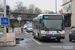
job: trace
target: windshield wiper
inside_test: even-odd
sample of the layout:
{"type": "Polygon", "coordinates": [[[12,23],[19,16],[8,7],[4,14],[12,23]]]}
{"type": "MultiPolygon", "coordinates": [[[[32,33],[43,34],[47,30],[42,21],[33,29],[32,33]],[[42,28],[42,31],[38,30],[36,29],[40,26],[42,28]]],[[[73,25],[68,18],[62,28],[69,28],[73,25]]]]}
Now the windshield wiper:
{"type": "Polygon", "coordinates": [[[62,31],[61,29],[51,28],[49,28],[45,27],[45,29],[46,31],[51,30],[62,31]]]}
{"type": "Polygon", "coordinates": [[[62,29],[57,29],[58,31],[62,31],[62,29]]]}
{"type": "Polygon", "coordinates": [[[54,28],[49,28],[45,27],[45,29],[49,30],[50,29],[56,29],[54,28]]]}
{"type": "Polygon", "coordinates": [[[50,28],[48,29],[52,29],[56,30],[56,28],[50,28]]]}
{"type": "Polygon", "coordinates": [[[45,30],[49,30],[46,26],[45,29],[45,30]]]}

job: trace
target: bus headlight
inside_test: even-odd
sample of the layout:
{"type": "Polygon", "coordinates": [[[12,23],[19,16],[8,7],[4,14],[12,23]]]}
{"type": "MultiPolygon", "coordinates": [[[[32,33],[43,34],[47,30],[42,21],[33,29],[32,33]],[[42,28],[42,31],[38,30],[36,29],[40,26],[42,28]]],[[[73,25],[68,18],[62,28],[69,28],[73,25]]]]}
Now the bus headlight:
{"type": "Polygon", "coordinates": [[[46,32],[45,31],[41,31],[41,34],[46,34],[46,32]]]}
{"type": "Polygon", "coordinates": [[[60,34],[65,34],[65,31],[60,31],[60,34]]]}

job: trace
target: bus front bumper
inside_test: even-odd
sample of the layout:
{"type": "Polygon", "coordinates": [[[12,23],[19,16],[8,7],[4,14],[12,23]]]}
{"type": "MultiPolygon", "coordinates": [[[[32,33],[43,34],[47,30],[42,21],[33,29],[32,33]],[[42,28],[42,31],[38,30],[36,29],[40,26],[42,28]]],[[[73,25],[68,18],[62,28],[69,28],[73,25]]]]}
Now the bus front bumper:
{"type": "Polygon", "coordinates": [[[41,34],[41,38],[44,39],[65,39],[65,35],[63,34],[41,34]]]}

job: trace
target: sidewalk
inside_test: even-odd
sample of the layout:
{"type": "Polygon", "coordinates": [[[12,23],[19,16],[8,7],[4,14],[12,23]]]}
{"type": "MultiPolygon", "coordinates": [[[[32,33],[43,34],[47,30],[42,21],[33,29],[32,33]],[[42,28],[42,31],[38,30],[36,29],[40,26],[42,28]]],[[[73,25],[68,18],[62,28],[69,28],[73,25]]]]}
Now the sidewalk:
{"type": "MultiPolygon", "coordinates": [[[[14,32],[21,32],[21,28],[14,28],[14,32]]],[[[13,28],[9,28],[9,32],[13,32],[12,29],[13,28]]]]}
{"type": "MultiPolygon", "coordinates": [[[[14,33],[17,34],[25,33],[25,31],[21,32],[21,28],[16,27],[15,29],[14,27],[14,33]]],[[[13,28],[9,29],[9,32],[12,33],[13,32],[12,29],[13,28]]]]}
{"type": "Polygon", "coordinates": [[[71,27],[65,27],[65,34],[69,34],[71,30],[71,27]]]}

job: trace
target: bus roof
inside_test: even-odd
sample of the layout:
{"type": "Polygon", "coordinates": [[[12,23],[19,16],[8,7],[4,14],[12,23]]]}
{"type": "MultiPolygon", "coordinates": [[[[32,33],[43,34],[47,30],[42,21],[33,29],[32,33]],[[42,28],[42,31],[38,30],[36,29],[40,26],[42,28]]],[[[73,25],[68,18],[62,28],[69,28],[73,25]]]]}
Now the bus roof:
{"type": "Polygon", "coordinates": [[[62,15],[60,14],[40,14],[36,17],[32,19],[34,19],[40,17],[44,15],[62,15]]]}
{"type": "Polygon", "coordinates": [[[33,22],[35,20],[42,19],[43,17],[43,15],[62,15],[60,14],[39,14],[37,17],[33,18],[33,22]]]}

